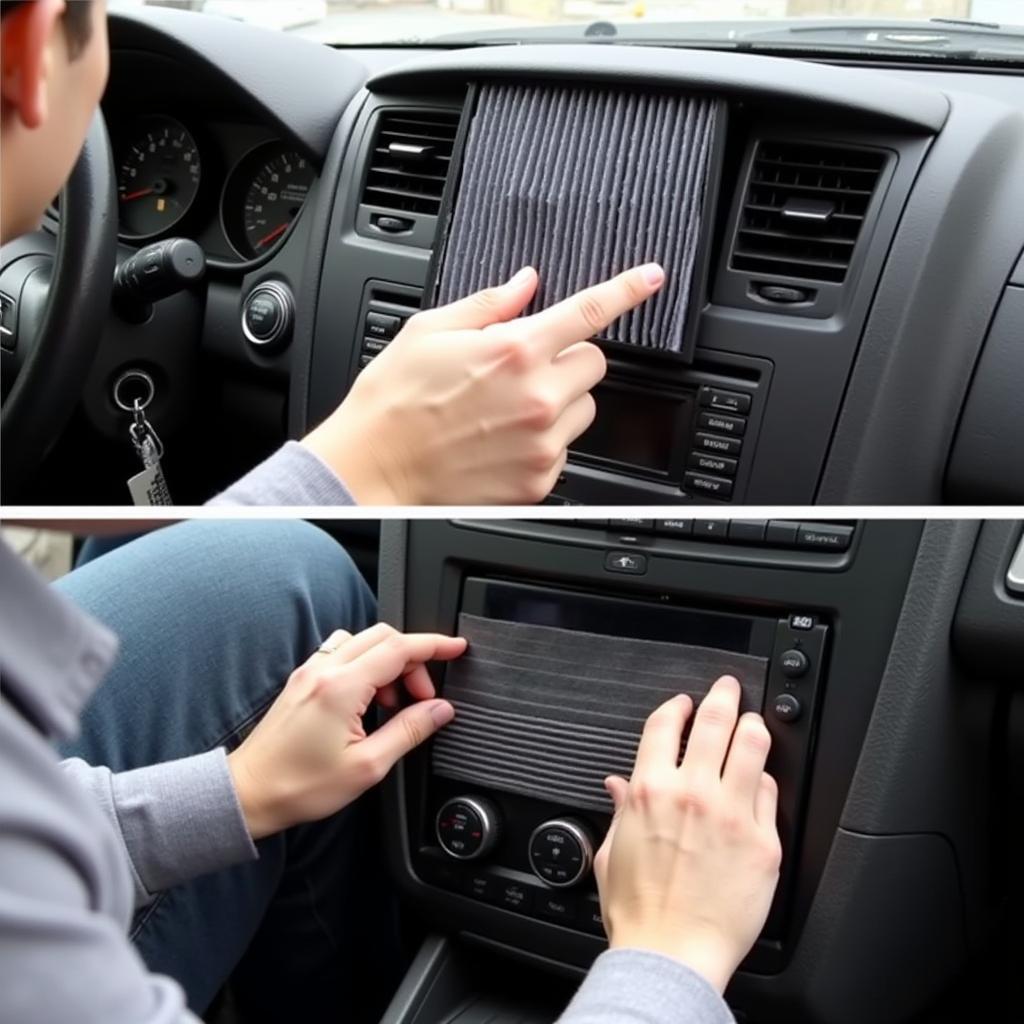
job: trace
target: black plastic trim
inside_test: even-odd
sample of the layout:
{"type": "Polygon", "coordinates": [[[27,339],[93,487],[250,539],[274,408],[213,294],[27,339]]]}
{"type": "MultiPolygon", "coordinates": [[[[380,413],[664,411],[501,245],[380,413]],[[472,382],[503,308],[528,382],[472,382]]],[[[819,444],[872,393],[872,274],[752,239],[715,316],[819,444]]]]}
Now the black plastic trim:
{"type": "Polygon", "coordinates": [[[443,80],[460,82],[487,77],[542,79],[561,78],[671,85],[786,106],[790,108],[828,107],[900,129],[932,133],[941,130],[949,111],[949,103],[941,93],[844,69],[797,60],[783,60],[755,55],[652,47],[596,47],[588,45],[527,44],[445,52],[419,57],[372,77],[368,85],[371,90],[406,90],[414,94],[443,80]]]}

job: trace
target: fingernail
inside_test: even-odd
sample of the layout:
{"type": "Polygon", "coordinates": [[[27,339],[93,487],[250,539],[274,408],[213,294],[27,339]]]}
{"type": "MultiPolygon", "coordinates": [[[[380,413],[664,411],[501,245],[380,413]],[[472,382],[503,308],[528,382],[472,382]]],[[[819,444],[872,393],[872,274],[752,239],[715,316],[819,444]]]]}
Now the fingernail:
{"type": "Polygon", "coordinates": [[[533,275],[534,271],[532,267],[526,266],[519,270],[507,283],[511,286],[518,286],[526,283],[533,275]]]}
{"type": "Polygon", "coordinates": [[[453,706],[448,702],[438,700],[430,708],[430,714],[432,719],[436,726],[440,727],[449,723],[454,717],[455,712],[453,706]]]}
{"type": "Polygon", "coordinates": [[[657,287],[663,283],[665,276],[663,268],[654,262],[641,267],[641,274],[646,284],[651,287],[657,287]]]}

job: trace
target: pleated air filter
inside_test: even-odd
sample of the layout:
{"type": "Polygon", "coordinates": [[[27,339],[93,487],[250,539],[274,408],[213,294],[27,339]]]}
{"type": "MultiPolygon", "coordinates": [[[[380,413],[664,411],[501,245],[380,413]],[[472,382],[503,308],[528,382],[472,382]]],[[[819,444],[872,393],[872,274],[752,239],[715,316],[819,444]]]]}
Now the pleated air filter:
{"type": "Polygon", "coordinates": [[[742,710],[762,710],[768,659],[711,648],[611,636],[496,620],[462,613],[457,631],[470,642],[466,655],[447,666],[444,695],[456,708],[456,718],[434,739],[432,760],[434,774],[584,809],[610,811],[612,806],[602,784],[608,774],[630,775],[645,720],[653,709],[679,692],[689,693],[697,704],[717,677],[730,673],[742,683],[742,710]]]}
{"type": "Polygon", "coordinates": [[[542,282],[529,312],[534,312],[634,265],[655,261],[665,268],[668,279],[659,294],[615,323],[602,335],[604,339],[693,357],[695,320],[706,277],[707,233],[720,134],[715,127],[723,116],[718,99],[671,94],[647,94],[610,88],[578,88],[483,85],[465,146],[458,191],[450,213],[447,238],[437,273],[435,303],[443,304],[504,281],[525,264],[537,267],[542,282]]]}

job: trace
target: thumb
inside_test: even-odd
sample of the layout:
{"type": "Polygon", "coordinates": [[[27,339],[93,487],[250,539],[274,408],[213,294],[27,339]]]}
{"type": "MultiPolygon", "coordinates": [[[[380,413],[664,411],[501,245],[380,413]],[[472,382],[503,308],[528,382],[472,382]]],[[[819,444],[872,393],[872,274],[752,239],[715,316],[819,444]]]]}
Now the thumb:
{"type": "Polygon", "coordinates": [[[363,754],[370,763],[374,765],[382,779],[398,760],[425,741],[439,729],[453,719],[455,712],[453,706],[445,700],[436,699],[416,703],[401,710],[359,743],[363,754]]]}
{"type": "Polygon", "coordinates": [[[613,841],[615,832],[625,805],[628,783],[622,778],[618,776],[608,776],[604,781],[605,787],[614,802],[614,813],[608,831],[595,859],[595,872],[598,876],[599,888],[603,888],[608,859],[613,841]]]}
{"type": "Polygon", "coordinates": [[[625,806],[625,801],[628,790],[628,782],[621,777],[612,775],[607,777],[604,781],[605,787],[613,801],[614,807],[614,814],[612,824],[612,828],[616,824],[625,806]]]}
{"type": "Polygon", "coordinates": [[[524,267],[507,282],[501,285],[479,291],[448,305],[424,311],[415,317],[416,327],[423,331],[464,330],[481,329],[490,325],[508,321],[518,316],[527,306],[535,294],[539,279],[536,271],[531,267],[524,267]]]}

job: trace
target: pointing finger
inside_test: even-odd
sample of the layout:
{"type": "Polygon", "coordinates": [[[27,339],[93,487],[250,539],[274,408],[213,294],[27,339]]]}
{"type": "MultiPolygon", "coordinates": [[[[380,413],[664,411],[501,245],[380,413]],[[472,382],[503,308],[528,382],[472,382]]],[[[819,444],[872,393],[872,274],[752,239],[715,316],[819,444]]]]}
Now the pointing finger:
{"type": "Polygon", "coordinates": [[[623,315],[655,294],[664,282],[664,272],[658,264],[647,264],[626,271],[607,281],[581,291],[557,304],[524,320],[522,324],[538,337],[552,356],[573,344],[587,340],[599,334],[623,315]]]}
{"type": "Polygon", "coordinates": [[[477,292],[453,303],[418,313],[409,323],[416,334],[440,331],[481,329],[488,326],[513,319],[523,311],[532,299],[538,284],[538,274],[532,267],[525,267],[504,284],[477,292]]]}

